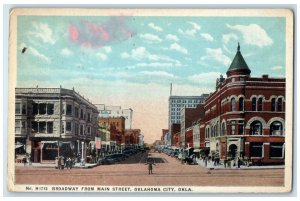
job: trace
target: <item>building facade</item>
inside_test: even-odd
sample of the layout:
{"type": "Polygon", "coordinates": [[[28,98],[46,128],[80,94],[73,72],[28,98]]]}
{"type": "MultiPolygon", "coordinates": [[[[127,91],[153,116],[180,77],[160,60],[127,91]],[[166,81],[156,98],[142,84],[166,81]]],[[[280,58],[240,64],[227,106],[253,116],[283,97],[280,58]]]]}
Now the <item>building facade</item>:
{"type": "Polygon", "coordinates": [[[112,117],[110,118],[119,117],[124,117],[125,119],[125,129],[132,129],[132,121],[133,111],[131,108],[127,109],[122,109],[121,106],[109,106],[102,104],[95,104],[97,107],[99,113],[99,117],[102,118],[107,118],[112,117]]]}
{"type": "Polygon", "coordinates": [[[94,141],[98,134],[98,122],[97,124],[98,112],[96,106],[73,90],[61,88],[15,88],[15,144],[25,144],[26,153],[30,155],[33,162],[54,162],[56,156],[67,156],[81,155],[85,159],[87,155],[93,154],[94,148],[94,141]]]}
{"type": "Polygon", "coordinates": [[[227,72],[227,78],[220,77],[216,83],[216,91],[207,98],[205,104],[205,117],[202,121],[203,125],[202,130],[205,134],[205,138],[201,140],[203,145],[210,148],[210,155],[218,154],[223,159],[237,159],[237,157],[241,157],[250,159],[259,163],[284,163],[285,137],[285,78],[271,78],[267,75],[262,75],[262,77],[251,77],[251,71],[245,61],[238,46],[236,54],[227,72]]]}

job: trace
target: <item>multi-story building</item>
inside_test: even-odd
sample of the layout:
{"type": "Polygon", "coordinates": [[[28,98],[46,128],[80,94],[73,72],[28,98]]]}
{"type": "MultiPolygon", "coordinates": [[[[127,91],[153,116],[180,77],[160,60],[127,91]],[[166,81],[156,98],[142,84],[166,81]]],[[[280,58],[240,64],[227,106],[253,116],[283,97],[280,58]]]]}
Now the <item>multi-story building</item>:
{"type": "Polygon", "coordinates": [[[164,142],[162,143],[166,145],[168,142],[165,141],[166,137],[169,133],[169,130],[167,129],[162,129],[162,132],[161,141],[164,142]]]}
{"type": "Polygon", "coordinates": [[[180,124],[181,122],[181,112],[182,108],[196,108],[198,104],[203,104],[208,96],[210,94],[203,94],[200,96],[175,96],[171,95],[169,98],[169,116],[168,125],[170,136],[170,142],[172,138],[172,132],[171,125],[174,123],[180,124]]]}
{"type": "Polygon", "coordinates": [[[97,122],[98,112],[96,106],[73,90],[70,90],[62,88],[37,88],[15,88],[15,95],[16,99],[15,104],[15,138],[16,144],[24,144],[26,148],[26,153],[31,155],[33,162],[54,162],[55,157],[62,155],[65,156],[77,155],[81,154],[85,158],[87,154],[92,154],[92,150],[94,149],[93,143],[98,133],[98,126],[97,122]]]}
{"type": "Polygon", "coordinates": [[[125,119],[125,129],[131,129],[132,127],[132,119],[133,111],[131,108],[127,109],[122,109],[121,106],[109,106],[102,104],[95,104],[97,107],[99,113],[99,117],[102,118],[107,118],[112,117],[110,118],[119,117],[124,117],[125,119]]]}
{"type": "Polygon", "coordinates": [[[125,146],[123,147],[130,147],[135,148],[139,147],[139,141],[140,137],[139,137],[141,134],[141,130],[139,129],[126,129],[125,132],[125,136],[123,140],[123,143],[121,143],[125,146]]]}
{"type": "Polygon", "coordinates": [[[217,80],[216,91],[207,98],[205,104],[205,117],[202,121],[205,126],[199,130],[205,134],[205,138],[202,142],[205,146],[210,148],[210,154],[218,153],[222,159],[235,159],[238,157],[246,157],[261,163],[284,163],[285,143],[285,78],[271,78],[267,75],[262,75],[262,77],[250,77],[251,71],[245,61],[241,53],[239,44],[237,52],[227,72],[227,79],[221,78],[217,80]]]}
{"type": "MultiPolygon", "coordinates": [[[[186,137],[187,128],[189,128],[189,130],[194,130],[188,127],[191,127],[193,123],[193,122],[200,118],[204,117],[204,104],[199,104],[194,108],[182,108],[180,113],[181,113],[180,121],[181,135],[181,147],[183,147],[192,146],[193,144],[192,139],[193,141],[193,137],[188,139],[190,140],[187,140],[187,135],[186,137]]],[[[192,133],[190,132],[188,132],[188,133],[192,133]]],[[[193,136],[193,133],[192,135],[193,136]]]]}

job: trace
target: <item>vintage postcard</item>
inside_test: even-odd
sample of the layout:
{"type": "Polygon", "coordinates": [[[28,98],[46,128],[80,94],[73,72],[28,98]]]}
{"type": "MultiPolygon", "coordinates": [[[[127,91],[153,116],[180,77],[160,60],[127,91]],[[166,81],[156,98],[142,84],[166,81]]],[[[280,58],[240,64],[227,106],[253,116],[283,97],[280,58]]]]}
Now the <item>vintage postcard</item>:
{"type": "Polygon", "coordinates": [[[7,180],[9,192],[105,192],[154,193],[245,192],[262,192],[285,193],[292,190],[293,90],[293,12],[287,9],[58,9],[17,9],[10,10],[9,69],[8,175],[7,180]]]}

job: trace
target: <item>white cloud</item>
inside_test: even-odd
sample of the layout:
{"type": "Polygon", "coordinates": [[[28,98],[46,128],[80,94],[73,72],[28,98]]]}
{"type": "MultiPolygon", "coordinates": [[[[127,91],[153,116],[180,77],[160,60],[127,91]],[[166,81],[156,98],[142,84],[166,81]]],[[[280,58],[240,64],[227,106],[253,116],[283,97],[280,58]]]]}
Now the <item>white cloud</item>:
{"type": "Polygon", "coordinates": [[[95,55],[99,58],[99,59],[103,61],[107,59],[107,55],[103,53],[100,52],[95,55]]]}
{"type": "Polygon", "coordinates": [[[53,32],[52,29],[49,28],[48,24],[44,23],[40,23],[34,22],[32,24],[34,30],[33,30],[27,33],[31,35],[32,35],[37,38],[41,39],[44,43],[54,44],[55,42],[55,40],[53,36],[53,32]]]}
{"type": "Polygon", "coordinates": [[[72,55],[74,53],[67,48],[63,48],[60,53],[61,55],[67,57],[72,55]]]}
{"type": "Polygon", "coordinates": [[[188,22],[188,24],[192,25],[192,28],[190,29],[185,30],[179,29],[178,32],[184,35],[185,35],[189,36],[194,37],[197,32],[201,29],[201,26],[194,22],[188,22]]]}
{"type": "Polygon", "coordinates": [[[140,34],[140,38],[141,38],[148,41],[149,42],[161,42],[162,40],[159,36],[152,34],[147,33],[145,34],[140,34]]]}
{"type": "Polygon", "coordinates": [[[167,34],[165,38],[168,40],[172,40],[177,42],[178,41],[179,41],[178,37],[176,35],[168,34],[167,34]]]}
{"type": "Polygon", "coordinates": [[[104,46],[103,48],[106,53],[111,53],[112,52],[112,48],[109,46],[104,46]]]}
{"type": "Polygon", "coordinates": [[[151,63],[139,63],[135,66],[142,67],[170,67],[174,65],[173,63],[169,62],[169,63],[153,62],[151,63]]]}
{"type": "Polygon", "coordinates": [[[211,42],[215,40],[214,39],[210,34],[206,33],[202,33],[201,36],[206,40],[211,42]]]}
{"type": "Polygon", "coordinates": [[[160,27],[158,26],[157,26],[153,23],[149,23],[148,26],[153,29],[157,31],[161,31],[160,32],[164,30],[160,27]]]}
{"type": "Polygon", "coordinates": [[[194,22],[187,22],[193,26],[193,29],[198,30],[202,29],[201,28],[201,26],[194,22]]]}
{"type": "Polygon", "coordinates": [[[227,44],[230,40],[234,39],[232,40],[238,40],[238,36],[236,34],[230,33],[231,34],[226,34],[222,35],[222,39],[225,44],[227,44]]]}
{"type": "Polygon", "coordinates": [[[140,73],[146,75],[151,76],[166,77],[170,78],[174,78],[175,76],[173,74],[165,72],[166,71],[143,71],[140,73]]]}
{"type": "Polygon", "coordinates": [[[194,75],[188,77],[188,81],[189,80],[196,83],[201,84],[213,84],[211,85],[215,84],[216,79],[220,77],[219,76],[223,73],[217,72],[210,72],[206,73],[202,73],[194,75]]]}
{"type": "Polygon", "coordinates": [[[200,59],[203,61],[205,60],[205,61],[209,60],[213,60],[226,66],[227,66],[231,63],[231,59],[225,55],[224,55],[222,50],[221,49],[221,48],[214,49],[210,48],[206,48],[206,55],[201,57],[200,59]]]}
{"type": "Polygon", "coordinates": [[[267,33],[263,28],[256,24],[251,24],[247,26],[245,25],[231,25],[227,24],[226,26],[230,29],[237,31],[238,31],[242,34],[245,44],[252,45],[256,46],[261,48],[265,46],[269,46],[273,44],[273,40],[269,37],[267,33]]]}
{"type": "Polygon", "coordinates": [[[274,66],[270,69],[275,70],[279,70],[283,69],[283,66],[274,66]]]}
{"type": "Polygon", "coordinates": [[[180,46],[179,44],[175,43],[174,43],[170,45],[170,49],[175,50],[181,53],[186,54],[188,53],[187,49],[185,49],[185,48],[180,46]]]}
{"type": "Polygon", "coordinates": [[[30,54],[42,60],[48,62],[46,63],[51,63],[50,59],[46,56],[43,54],[39,52],[35,48],[31,47],[27,47],[28,51],[27,49],[28,54],[30,54]]]}

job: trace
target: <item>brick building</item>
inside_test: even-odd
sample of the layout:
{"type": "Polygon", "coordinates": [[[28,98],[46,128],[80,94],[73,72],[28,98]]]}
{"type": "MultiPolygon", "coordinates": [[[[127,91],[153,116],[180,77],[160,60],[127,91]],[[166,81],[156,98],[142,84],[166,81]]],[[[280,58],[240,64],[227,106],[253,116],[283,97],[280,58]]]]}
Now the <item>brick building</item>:
{"type": "Polygon", "coordinates": [[[126,147],[130,147],[135,148],[139,147],[140,143],[139,141],[141,133],[141,130],[139,129],[126,129],[125,132],[125,138],[123,140],[122,144],[126,147]]]}
{"type": "Polygon", "coordinates": [[[210,147],[210,154],[219,154],[222,159],[235,159],[238,157],[246,157],[260,163],[284,163],[285,139],[285,78],[271,78],[267,75],[262,75],[262,77],[251,77],[251,71],[245,61],[241,53],[239,44],[237,52],[227,72],[227,78],[220,77],[216,83],[216,91],[207,98],[205,104],[205,118],[201,120],[204,125],[200,130],[200,133],[205,133],[205,139],[202,139],[202,144],[206,147],[210,147]]]}
{"type": "Polygon", "coordinates": [[[172,143],[171,145],[173,146],[180,147],[180,137],[181,127],[180,123],[172,123],[171,127],[172,133],[171,132],[172,139],[172,143]]]}

